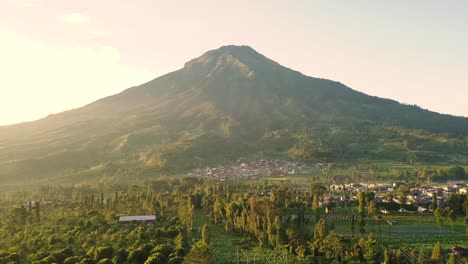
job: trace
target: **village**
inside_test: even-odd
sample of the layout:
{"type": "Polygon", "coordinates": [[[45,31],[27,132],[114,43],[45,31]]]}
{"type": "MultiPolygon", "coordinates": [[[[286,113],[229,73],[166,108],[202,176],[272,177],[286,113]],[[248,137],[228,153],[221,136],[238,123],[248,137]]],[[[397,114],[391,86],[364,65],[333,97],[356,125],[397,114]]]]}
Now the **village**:
{"type": "Polygon", "coordinates": [[[248,161],[244,161],[238,160],[235,164],[227,166],[208,167],[204,169],[197,169],[186,174],[187,177],[196,177],[223,181],[230,180],[251,179],[260,176],[275,176],[282,177],[293,174],[300,173],[304,173],[309,171],[313,168],[321,168],[326,165],[319,163],[313,165],[304,163],[298,161],[280,160],[274,160],[258,159],[260,160],[248,161]]]}
{"type": "MultiPolygon", "coordinates": [[[[353,183],[338,185],[334,184],[329,186],[330,194],[324,196],[320,205],[327,206],[331,203],[337,204],[351,202],[356,200],[356,194],[361,191],[363,192],[374,193],[375,202],[379,204],[391,203],[400,205],[397,212],[402,213],[431,213],[434,200],[437,201],[437,207],[445,207],[444,201],[453,194],[467,194],[468,190],[468,185],[458,182],[442,184],[436,184],[418,187],[409,187],[399,181],[394,183],[353,183]]],[[[390,210],[382,208],[379,213],[387,214],[392,212],[390,210]]]]}

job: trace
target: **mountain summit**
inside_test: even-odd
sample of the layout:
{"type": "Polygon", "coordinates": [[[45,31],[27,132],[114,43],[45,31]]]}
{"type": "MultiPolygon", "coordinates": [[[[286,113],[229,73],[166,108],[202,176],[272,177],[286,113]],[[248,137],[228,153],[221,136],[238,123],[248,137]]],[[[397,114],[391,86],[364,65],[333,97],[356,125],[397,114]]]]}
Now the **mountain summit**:
{"type": "Polygon", "coordinates": [[[81,179],[95,175],[107,175],[119,177],[149,173],[175,173],[198,167],[228,162],[239,158],[260,157],[288,158],[310,160],[390,159],[401,161],[414,160],[418,161],[463,159],[468,153],[465,139],[468,131],[468,118],[443,115],[386,99],[365,95],[337,82],[310,77],[280,65],[247,46],[224,46],[185,63],[184,67],[136,87],[129,88],[121,93],[101,99],[81,108],[50,116],[37,121],[0,128],[0,181],[12,181],[19,179],[81,179]]]}
{"type": "Polygon", "coordinates": [[[253,78],[255,73],[266,73],[282,69],[286,69],[277,63],[267,58],[248,46],[234,46],[224,46],[216,50],[209,51],[201,56],[186,63],[184,67],[185,71],[196,71],[203,70],[208,71],[208,77],[213,77],[227,69],[237,70],[244,76],[248,78],[253,78]]]}

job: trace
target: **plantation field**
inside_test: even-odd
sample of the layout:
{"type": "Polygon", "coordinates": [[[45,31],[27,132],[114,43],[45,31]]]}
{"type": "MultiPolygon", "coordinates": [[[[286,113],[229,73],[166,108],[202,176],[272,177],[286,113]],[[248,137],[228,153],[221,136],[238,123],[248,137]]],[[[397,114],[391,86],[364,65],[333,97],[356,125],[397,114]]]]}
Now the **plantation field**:
{"type": "MultiPolygon", "coordinates": [[[[365,227],[366,233],[363,235],[367,236],[371,232],[376,239],[380,240],[385,245],[393,245],[397,243],[409,248],[431,248],[438,240],[444,248],[450,248],[455,245],[463,247],[468,247],[468,239],[465,233],[465,227],[462,219],[458,219],[454,225],[453,231],[449,220],[445,219],[443,226],[440,228],[437,226],[436,221],[432,215],[384,215],[380,222],[381,232],[381,239],[379,233],[379,221],[374,219],[367,219],[365,227]],[[398,222],[392,225],[388,224],[387,220],[398,222]]],[[[351,224],[351,220],[338,220],[332,222],[336,231],[342,235],[352,237],[351,224]]],[[[354,236],[360,236],[358,224],[356,224],[354,236]]],[[[342,219],[344,217],[339,215],[338,219],[342,219]]],[[[329,220],[335,218],[328,216],[329,220]]]]}
{"type": "MultiPolygon", "coordinates": [[[[225,231],[223,224],[215,224],[211,223],[204,213],[200,211],[195,213],[194,222],[194,229],[199,230],[203,224],[207,224],[211,234],[214,234],[210,237],[213,254],[214,263],[257,263],[261,264],[276,263],[295,263],[297,258],[296,256],[289,253],[285,250],[281,251],[274,251],[264,248],[258,247],[258,242],[242,234],[230,231],[225,231]]],[[[201,233],[196,231],[192,238],[193,240],[197,240],[201,239],[201,233]]]]}
{"type": "MultiPolygon", "coordinates": [[[[468,248],[468,241],[464,226],[463,219],[459,219],[454,223],[453,230],[450,221],[446,218],[442,228],[438,227],[434,217],[430,215],[395,214],[393,215],[384,215],[380,221],[381,236],[379,233],[379,221],[369,216],[366,220],[364,237],[368,237],[371,232],[373,237],[383,245],[387,245],[391,247],[399,245],[408,253],[413,249],[431,251],[435,243],[440,242],[443,248],[448,249],[455,245],[468,248]],[[398,223],[391,225],[387,223],[387,219],[398,223]]],[[[293,261],[300,261],[301,259],[285,250],[281,251],[274,251],[258,247],[258,242],[244,235],[230,231],[224,231],[224,224],[217,224],[209,223],[208,226],[213,235],[211,238],[215,263],[285,263],[293,261]]],[[[328,214],[320,213],[317,215],[310,212],[305,215],[312,234],[313,228],[317,219],[324,218],[332,227],[337,233],[346,238],[353,240],[352,235],[351,226],[352,216],[356,214],[347,208],[337,208],[337,212],[328,214]]],[[[207,222],[207,218],[202,212],[198,212],[195,218],[194,227],[199,229],[203,224],[207,222]]],[[[354,239],[361,238],[357,221],[355,223],[354,239]]],[[[195,240],[199,239],[199,233],[192,238],[195,240]]]]}

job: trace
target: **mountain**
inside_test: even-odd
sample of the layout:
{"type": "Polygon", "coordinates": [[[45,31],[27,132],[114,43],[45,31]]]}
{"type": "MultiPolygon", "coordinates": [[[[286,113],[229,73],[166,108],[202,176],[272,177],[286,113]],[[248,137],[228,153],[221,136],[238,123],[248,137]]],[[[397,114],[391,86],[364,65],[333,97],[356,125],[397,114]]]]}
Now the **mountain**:
{"type": "Polygon", "coordinates": [[[276,63],[247,46],[222,46],[186,63],[183,68],[162,76],[142,85],[130,88],[118,94],[104,98],[80,108],[49,116],[37,121],[0,127],[0,182],[42,181],[54,179],[64,181],[91,178],[98,176],[120,177],[160,173],[166,174],[177,173],[203,166],[229,162],[241,158],[265,157],[328,161],[385,160],[416,162],[463,162],[467,156],[468,118],[444,115],[394,101],[366,95],[337,82],[310,77],[276,63]]]}

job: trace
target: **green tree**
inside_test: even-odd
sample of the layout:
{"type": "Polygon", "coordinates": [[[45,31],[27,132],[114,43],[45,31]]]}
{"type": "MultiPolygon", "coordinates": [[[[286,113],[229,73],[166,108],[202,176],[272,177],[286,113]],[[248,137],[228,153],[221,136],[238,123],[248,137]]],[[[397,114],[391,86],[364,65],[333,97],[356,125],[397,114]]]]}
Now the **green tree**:
{"type": "Polygon", "coordinates": [[[449,207],[450,209],[454,210],[455,213],[459,215],[464,215],[465,213],[466,207],[468,203],[467,195],[465,194],[461,194],[453,193],[444,201],[445,205],[449,207]]]}
{"type": "Polygon", "coordinates": [[[361,233],[361,237],[363,237],[365,232],[365,214],[364,210],[365,206],[365,200],[366,196],[364,192],[360,191],[359,191],[357,195],[358,205],[358,216],[359,232],[361,233]]]}
{"type": "Polygon", "coordinates": [[[316,239],[323,240],[328,234],[328,227],[326,222],[322,217],[315,226],[314,231],[314,240],[318,240],[316,239]]]}
{"type": "Polygon", "coordinates": [[[388,248],[387,247],[384,251],[384,259],[382,264],[391,264],[392,262],[392,250],[388,248]]]}
{"type": "Polygon", "coordinates": [[[468,236],[468,215],[466,216],[465,216],[464,220],[465,228],[465,232],[468,236]]]}
{"type": "Polygon", "coordinates": [[[12,225],[23,225],[26,223],[26,219],[28,215],[27,209],[23,207],[25,206],[22,206],[18,208],[14,208],[14,209],[10,211],[9,218],[9,223],[12,225]]]}
{"type": "Polygon", "coordinates": [[[432,253],[431,257],[431,261],[435,263],[441,263],[442,259],[442,249],[440,243],[441,242],[437,242],[434,247],[432,253]]]}
{"type": "Polygon", "coordinates": [[[77,256],[73,256],[66,258],[63,263],[64,264],[74,264],[79,263],[79,257],[77,256]]]}
{"type": "Polygon", "coordinates": [[[113,257],[114,249],[111,247],[99,247],[95,252],[95,260],[99,262],[100,260],[105,259],[110,259],[113,257]]]}
{"type": "Polygon", "coordinates": [[[21,258],[20,254],[16,253],[12,253],[8,255],[7,259],[9,263],[16,263],[14,264],[18,263],[19,264],[21,262],[21,258]]]}
{"type": "Polygon", "coordinates": [[[372,234],[369,234],[369,235],[368,239],[362,238],[358,241],[362,248],[364,258],[366,262],[366,263],[370,264],[374,263],[378,263],[378,260],[381,258],[382,250],[381,246],[379,245],[375,239],[373,239],[372,234]]]}
{"type": "Polygon", "coordinates": [[[448,214],[448,218],[449,218],[451,222],[451,227],[453,233],[454,230],[454,225],[456,221],[456,215],[454,211],[453,210],[449,210],[451,211],[448,214]]]}
{"type": "Polygon", "coordinates": [[[341,237],[333,231],[329,232],[326,237],[321,241],[320,246],[318,249],[320,253],[322,253],[328,259],[330,259],[337,258],[338,254],[340,254],[343,250],[343,245],[341,241],[341,237]]]}
{"type": "Polygon", "coordinates": [[[418,264],[422,264],[426,263],[426,257],[427,259],[426,252],[424,250],[420,250],[418,256],[418,264]]]}
{"type": "Polygon", "coordinates": [[[93,260],[95,259],[90,258],[86,258],[88,257],[84,258],[78,263],[83,264],[94,264],[97,263],[93,260]]]}
{"type": "Polygon", "coordinates": [[[131,264],[140,264],[145,262],[148,256],[140,249],[136,249],[132,251],[131,251],[128,256],[128,263],[131,264]]]}
{"type": "Polygon", "coordinates": [[[432,194],[432,211],[435,212],[435,210],[436,210],[438,206],[437,197],[437,193],[434,191],[432,194]]]}
{"type": "Polygon", "coordinates": [[[202,241],[205,245],[209,245],[210,241],[209,231],[207,226],[205,223],[202,227],[202,241]]]}
{"type": "Polygon", "coordinates": [[[112,264],[114,263],[110,260],[112,259],[107,258],[103,258],[105,259],[101,259],[98,263],[97,261],[97,264],[112,264]]]}
{"type": "Polygon", "coordinates": [[[155,264],[164,263],[162,259],[161,254],[158,253],[150,255],[144,263],[145,264],[155,264]]]}
{"type": "Polygon", "coordinates": [[[436,219],[437,224],[439,228],[439,230],[440,232],[443,224],[443,210],[441,208],[437,208],[434,212],[434,215],[436,219]]]}
{"type": "Polygon", "coordinates": [[[402,187],[399,187],[397,191],[398,197],[399,195],[399,200],[398,200],[400,204],[401,205],[402,205],[406,204],[407,198],[406,199],[407,191],[405,188],[402,187]]]}
{"type": "Polygon", "coordinates": [[[450,255],[449,253],[449,258],[447,262],[447,264],[456,264],[456,258],[454,254],[452,252],[450,255]]]}

